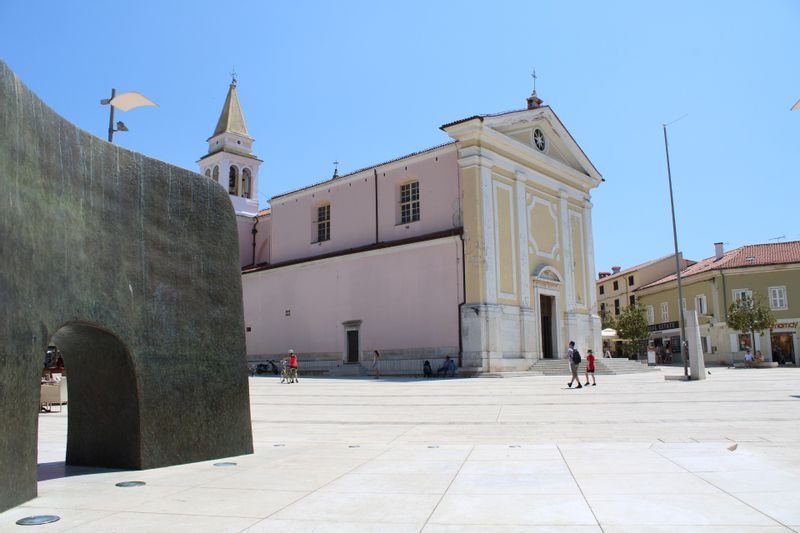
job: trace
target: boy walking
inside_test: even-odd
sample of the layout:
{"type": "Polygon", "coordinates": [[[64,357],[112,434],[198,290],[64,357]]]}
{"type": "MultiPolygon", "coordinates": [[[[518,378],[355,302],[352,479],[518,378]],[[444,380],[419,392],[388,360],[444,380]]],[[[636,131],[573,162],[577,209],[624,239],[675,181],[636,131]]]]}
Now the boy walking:
{"type": "Polygon", "coordinates": [[[591,373],[592,381],[592,386],[596,386],[595,373],[595,357],[591,349],[587,351],[587,364],[585,372],[586,378],[585,385],[589,387],[589,376],[591,373]]]}
{"type": "Polygon", "coordinates": [[[294,382],[296,383],[299,382],[298,377],[298,362],[296,353],[290,349],[289,352],[289,359],[290,375],[291,379],[289,383],[294,382]]]}
{"type": "Polygon", "coordinates": [[[575,342],[570,340],[567,352],[567,357],[569,362],[571,374],[571,378],[568,383],[568,387],[572,388],[573,380],[577,383],[577,388],[582,388],[578,374],[578,367],[580,363],[580,355],[577,349],[575,349],[575,342]]]}

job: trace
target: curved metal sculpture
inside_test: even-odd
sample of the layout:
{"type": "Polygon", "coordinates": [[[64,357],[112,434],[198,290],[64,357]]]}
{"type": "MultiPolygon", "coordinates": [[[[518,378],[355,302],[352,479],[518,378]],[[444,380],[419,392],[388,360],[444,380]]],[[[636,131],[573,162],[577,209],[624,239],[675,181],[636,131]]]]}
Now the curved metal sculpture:
{"type": "Polygon", "coordinates": [[[108,143],[81,130],[52,111],[17,79],[8,67],[0,61],[0,432],[0,512],[36,496],[37,423],[43,354],[50,343],[60,346],[69,376],[69,422],[66,463],[123,468],[150,468],[251,453],[252,447],[237,234],[234,214],[227,193],[210,179],[108,143]]]}

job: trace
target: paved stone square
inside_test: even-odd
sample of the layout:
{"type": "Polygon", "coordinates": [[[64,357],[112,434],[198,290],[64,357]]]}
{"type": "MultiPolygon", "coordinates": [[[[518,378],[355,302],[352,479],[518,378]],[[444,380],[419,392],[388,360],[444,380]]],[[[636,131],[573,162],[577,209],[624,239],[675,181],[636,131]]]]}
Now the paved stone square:
{"type": "Polygon", "coordinates": [[[479,378],[438,380],[301,378],[300,384],[280,384],[276,377],[255,377],[250,379],[255,455],[229,458],[236,466],[214,466],[215,461],[144,471],[67,470],[65,477],[66,412],[40,416],[40,497],[0,515],[0,531],[139,532],[143,531],[456,533],[497,532],[761,532],[800,531],[800,369],[711,370],[710,380],[698,382],[665,381],[664,375],[679,373],[679,368],[638,375],[598,376],[599,386],[568,390],[562,377],[479,378]],[[61,521],[44,526],[19,527],[13,523],[25,515],[60,514],[61,521]],[[143,487],[118,488],[115,483],[128,480],[146,481],[143,487]]]}

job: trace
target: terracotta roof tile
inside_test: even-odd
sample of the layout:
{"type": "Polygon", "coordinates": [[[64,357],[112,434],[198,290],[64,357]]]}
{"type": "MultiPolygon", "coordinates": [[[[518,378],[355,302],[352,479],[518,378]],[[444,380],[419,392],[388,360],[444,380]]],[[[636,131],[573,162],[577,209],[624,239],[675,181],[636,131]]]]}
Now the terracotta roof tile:
{"type": "MultiPolygon", "coordinates": [[[[673,253],[630,267],[602,278],[599,278],[595,281],[600,281],[605,282],[612,279],[619,278],[629,273],[635,272],[643,268],[654,264],[666,259],[674,257],[674,253],[673,253]]],[[[695,263],[692,261],[687,259],[691,263],[695,263]]]]}
{"type": "MultiPolygon", "coordinates": [[[[682,279],[713,270],[729,269],[782,264],[800,263],[800,241],[791,241],[789,242],[747,245],[725,252],[718,261],[714,255],[682,270],[681,274],[682,279]]],[[[640,288],[646,288],[670,282],[676,279],[676,275],[672,274],[640,288]]]]}

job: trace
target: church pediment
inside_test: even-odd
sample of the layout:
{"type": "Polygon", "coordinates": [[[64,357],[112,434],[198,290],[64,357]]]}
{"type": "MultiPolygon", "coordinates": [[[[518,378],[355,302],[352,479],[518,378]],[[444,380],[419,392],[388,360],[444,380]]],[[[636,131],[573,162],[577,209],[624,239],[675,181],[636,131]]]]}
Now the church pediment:
{"type": "Polygon", "coordinates": [[[591,187],[599,185],[603,178],[549,106],[544,106],[493,115],[479,115],[441,126],[449,135],[458,141],[484,146],[505,155],[520,159],[551,174],[560,175],[569,179],[582,181],[591,187]]]}
{"type": "Polygon", "coordinates": [[[526,148],[566,166],[579,173],[598,179],[602,179],[598,172],[566,129],[549,107],[543,107],[535,109],[519,111],[485,118],[484,125],[522,145],[526,148]]]}

